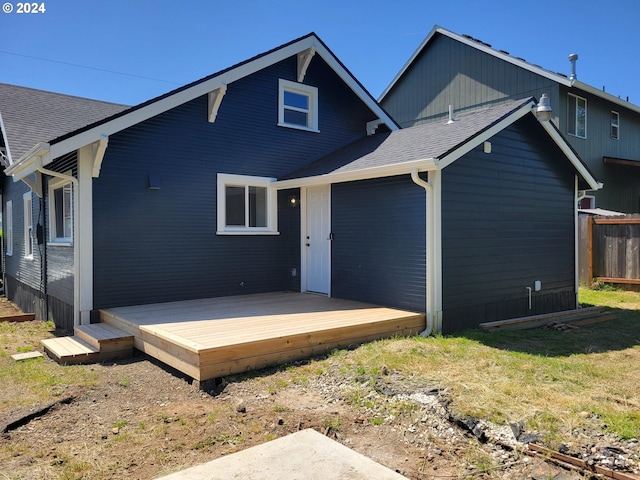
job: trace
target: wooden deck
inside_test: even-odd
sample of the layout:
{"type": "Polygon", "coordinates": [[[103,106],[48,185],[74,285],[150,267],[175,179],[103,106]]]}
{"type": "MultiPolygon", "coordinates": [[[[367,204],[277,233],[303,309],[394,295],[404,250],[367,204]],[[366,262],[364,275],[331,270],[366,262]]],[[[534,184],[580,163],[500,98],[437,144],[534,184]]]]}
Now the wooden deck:
{"type": "Polygon", "coordinates": [[[199,382],[319,354],[337,348],[345,347],[385,337],[412,335],[424,330],[425,314],[393,309],[310,294],[280,292],[276,293],[217,298],[107,309],[101,311],[101,321],[133,334],[135,347],[186,374],[199,382]]]}

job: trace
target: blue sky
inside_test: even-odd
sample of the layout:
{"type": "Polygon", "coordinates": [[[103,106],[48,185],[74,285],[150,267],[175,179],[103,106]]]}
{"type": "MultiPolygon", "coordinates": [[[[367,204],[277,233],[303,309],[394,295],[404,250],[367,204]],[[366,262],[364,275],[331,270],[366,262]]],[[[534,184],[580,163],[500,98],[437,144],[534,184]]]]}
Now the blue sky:
{"type": "Polygon", "coordinates": [[[637,0],[599,1],[539,0],[534,2],[493,0],[476,1],[468,0],[400,0],[394,1],[324,0],[313,2],[278,0],[193,1],[161,0],[50,0],[44,2],[45,13],[17,14],[18,1],[9,0],[14,12],[0,14],[0,82],[9,83],[125,104],[136,104],[239,62],[310,32],[314,31],[375,97],[381,93],[421,42],[436,24],[457,33],[470,35],[548,69],[568,74],[570,67],[567,57],[571,53],[579,53],[577,72],[580,80],[640,105],[640,66],[636,53],[640,42],[640,4],[637,0]]]}

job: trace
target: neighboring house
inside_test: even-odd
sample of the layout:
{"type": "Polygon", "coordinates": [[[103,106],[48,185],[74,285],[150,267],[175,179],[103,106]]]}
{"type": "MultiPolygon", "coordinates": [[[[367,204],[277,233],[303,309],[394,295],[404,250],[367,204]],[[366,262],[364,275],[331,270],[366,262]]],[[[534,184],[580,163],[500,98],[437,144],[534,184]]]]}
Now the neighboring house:
{"type": "MultiPolygon", "coordinates": [[[[535,102],[530,97],[457,117],[455,122],[437,122],[402,130],[313,33],[167,94],[78,129],[47,137],[34,132],[29,150],[7,158],[3,196],[4,216],[12,225],[12,239],[5,244],[7,292],[24,308],[31,306],[63,328],[90,321],[96,309],[177,300],[288,290],[316,293],[428,313],[428,325],[448,333],[485,321],[577,308],[576,201],[578,190],[597,189],[598,183],[551,122],[537,122],[535,102]],[[41,241],[44,262],[22,260],[41,241]]],[[[13,148],[12,135],[0,103],[5,145],[13,148]]]]}
{"type": "MultiPolygon", "coordinates": [[[[629,213],[640,212],[640,107],[578,80],[575,64],[578,56],[573,57],[573,72],[570,76],[549,71],[467,35],[458,35],[438,26],[434,28],[389,85],[379,99],[380,103],[403,128],[442,118],[450,105],[459,113],[487,107],[507,100],[533,96],[539,99],[544,92],[549,95],[554,114],[554,122],[570,144],[604,186],[603,190],[582,192],[581,208],[601,208],[629,213]]],[[[533,195],[530,200],[534,202],[538,199],[533,195]]]]}

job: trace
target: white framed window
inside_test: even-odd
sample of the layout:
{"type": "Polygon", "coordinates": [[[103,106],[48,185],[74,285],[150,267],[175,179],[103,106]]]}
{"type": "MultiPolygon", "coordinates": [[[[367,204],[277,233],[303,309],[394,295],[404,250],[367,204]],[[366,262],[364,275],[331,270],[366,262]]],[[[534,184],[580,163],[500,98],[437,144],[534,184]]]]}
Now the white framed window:
{"type": "Polygon", "coordinates": [[[612,139],[618,140],[619,138],[619,128],[620,124],[619,120],[619,113],[615,111],[611,111],[611,132],[610,134],[612,139]]]}
{"type": "Polygon", "coordinates": [[[24,217],[24,254],[25,258],[33,258],[34,249],[33,226],[32,194],[31,190],[23,195],[24,217]]]}
{"type": "Polygon", "coordinates": [[[7,218],[4,220],[5,236],[5,253],[8,257],[13,255],[13,220],[12,201],[6,201],[6,214],[7,218]]]}
{"type": "Polygon", "coordinates": [[[319,132],[318,127],[318,88],[311,86],[297,83],[282,79],[279,79],[279,87],[278,126],[300,129],[316,132],[319,132]]]}
{"type": "Polygon", "coordinates": [[[63,179],[54,179],[49,184],[49,241],[56,244],[71,245],[73,241],[73,187],[70,181],[63,179]]]}
{"type": "Polygon", "coordinates": [[[568,134],[581,138],[586,138],[587,134],[587,99],[572,94],[568,94],[568,117],[567,130],[568,134]]]}
{"type": "Polygon", "coordinates": [[[255,234],[278,234],[277,227],[277,192],[270,187],[275,178],[226,174],[217,174],[217,234],[221,235],[230,234],[242,235],[255,234]]]}

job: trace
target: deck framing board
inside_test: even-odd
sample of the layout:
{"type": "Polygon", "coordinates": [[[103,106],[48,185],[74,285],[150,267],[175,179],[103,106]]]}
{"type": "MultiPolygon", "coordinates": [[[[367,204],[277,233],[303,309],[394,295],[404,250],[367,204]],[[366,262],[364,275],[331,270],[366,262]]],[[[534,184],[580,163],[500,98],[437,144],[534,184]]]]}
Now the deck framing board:
{"type": "Polygon", "coordinates": [[[101,312],[102,320],[135,336],[134,347],[200,381],[320,354],[333,349],[397,335],[403,336],[416,334],[424,329],[424,314],[399,310],[308,294],[280,292],[276,293],[229,297],[110,309],[101,312]]]}

